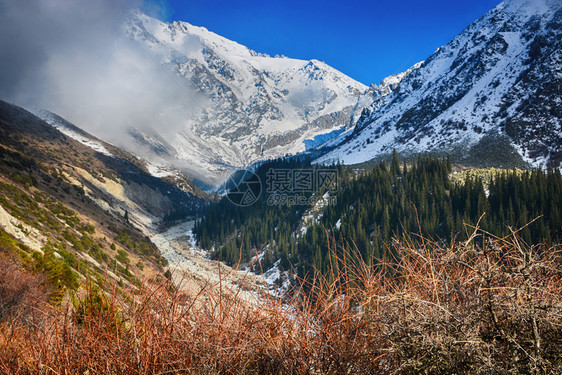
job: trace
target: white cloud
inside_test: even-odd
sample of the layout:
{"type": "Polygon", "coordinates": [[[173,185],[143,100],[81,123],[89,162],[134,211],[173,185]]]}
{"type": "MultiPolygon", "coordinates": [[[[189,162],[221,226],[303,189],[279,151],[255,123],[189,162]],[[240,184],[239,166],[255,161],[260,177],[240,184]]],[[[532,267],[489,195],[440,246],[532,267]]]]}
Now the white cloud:
{"type": "MultiPolygon", "coordinates": [[[[187,115],[196,112],[193,102],[189,102],[181,88],[174,84],[142,46],[125,37],[122,27],[132,8],[137,8],[143,5],[140,1],[110,0],[95,1],[85,0],[0,0],[0,48],[2,55],[0,62],[0,98],[28,108],[42,108],[57,113],[97,136],[123,146],[127,138],[123,135],[129,127],[158,129],[165,138],[184,126],[187,115]]],[[[162,12],[165,7],[159,6],[150,8],[155,12],[162,12]]]]}

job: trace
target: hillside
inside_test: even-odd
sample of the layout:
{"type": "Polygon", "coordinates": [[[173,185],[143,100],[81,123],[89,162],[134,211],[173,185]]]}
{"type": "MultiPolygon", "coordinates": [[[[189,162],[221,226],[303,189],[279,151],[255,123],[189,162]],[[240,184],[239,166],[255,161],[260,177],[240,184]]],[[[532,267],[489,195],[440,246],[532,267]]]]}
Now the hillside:
{"type": "Polygon", "coordinates": [[[141,161],[127,153],[81,132],[82,140],[87,139],[90,144],[86,145],[71,138],[23,109],[0,101],[0,201],[2,250],[18,257],[32,268],[44,269],[55,281],[62,271],[65,276],[56,281],[59,295],[63,297],[65,288],[75,289],[88,278],[98,279],[108,277],[116,282],[134,284],[144,278],[162,277],[167,261],[147,236],[152,231],[156,231],[163,216],[179,209],[192,216],[201,214],[207,204],[202,194],[197,195],[183,190],[171,183],[151,176],[141,161]]]}
{"type": "Polygon", "coordinates": [[[510,235],[513,228],[521,228],[518,234],[527,245],[542,243],[555,244],[561,241],[562,176],[558,170],[474,170],[451,165],[449,160],[420,155],[415,161],[400,161],[395,153],[390,163],[383,161],[362,169],[341,166],[321,166],[310,164],[310,160],[291,158],[277,160],[262,164],[255,170],[255,176],[262,185],[262,192],[251,205],[238,205],[227,195],[218,204],[211,206],[194,229],[199,246],[209,251],[214,258],[233,264],[240,263],[253,267],[258,273],[263,271],[270,284],[287,288],[297,275],[303,278],[316,272],[329,273],[332,265],[328,252],[331,243],[335,242],[348,249],[359,253],[363,261],[369,265],[396,257],[395,238],[413,235],[412,243],[418,244],[418,238],[431,238],[440,243],[449,244],[469,239],[467,229],[479,225],[481,229],[491,236],[500,238],[510,235]],[[324,187],[310,190],[284,190],[283,180],[275,182],[274,171],[280,171],[292,177],[309,174],[313,176],[330,171],[337,179],[333,188],[324,187]]]}

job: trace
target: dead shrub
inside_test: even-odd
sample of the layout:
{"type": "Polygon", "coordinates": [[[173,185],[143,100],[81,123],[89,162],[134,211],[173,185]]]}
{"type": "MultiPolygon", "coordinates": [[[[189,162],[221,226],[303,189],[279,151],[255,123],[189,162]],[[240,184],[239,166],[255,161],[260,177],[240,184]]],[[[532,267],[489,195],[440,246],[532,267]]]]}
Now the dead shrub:
{"type": "Polygon", "coordinates": [[[205,283],[196,288],[171,287],[168,280],[159,286],[147,283],[126,295],[109,283],[100,289],[88,288],[78,307],[66,306],[44,310],[43,324],[27,325],[17,321],[2,325],[0,332],[0,370],[5,373],[105,373],[147,374],[186,373],[219,374],[267,373],[272,374],[318,373],[327,374],[397,374],[562,373],[562,266],[559,247],[527,246],[514,235],[508,238],[494,238],[476,231],[471,240],[445,247],[429,240],[404,238],[392,244],[397,254],[386,262],[368,266],[356,252],[334,246],[331,252],[331,273],[302,281],[282,300],[265,293],[253,302],[239,298],[244,285],[225,287],[224,274],[218,284],[205,283]]]}

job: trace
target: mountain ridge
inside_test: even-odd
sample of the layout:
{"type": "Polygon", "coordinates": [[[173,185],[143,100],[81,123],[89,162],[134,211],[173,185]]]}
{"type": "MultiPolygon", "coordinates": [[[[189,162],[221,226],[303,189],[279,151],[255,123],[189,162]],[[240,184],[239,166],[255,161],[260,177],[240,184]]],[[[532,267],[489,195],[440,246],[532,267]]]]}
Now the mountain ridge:
{"type": "MultiPolygon", "coordinates": [[[[514,163],[556,168],[562,161],[559,145],[562,141],[562,109],[560,101],[562,79],[560,45],[562,11],[559,3],[547,1],[531,2],[523,0],[515,0],[502,3],[466,28],[450,42],[438,50],[400,82],[392,93],[375,99],[363,112],[351,137],[339,139],[339,147],[320,158],[319,162],[361,163],[377,157],[390,154],[394,148],[404,154],[420,152],[451,153],[463,162],[462,153],[467,153],[477,144],[495,139],[506,139],[520,156],[514,163]]],[[[492,157],[489,164],[498,166],[499,162],[492,157]]]]}
{"type": "Polygon", "coordinates": [[[300,60],[261,54],[200,27],[193,26],[185,22],[164,23],[136,11],[124,27],[126,35],[138,43],[176,85],[181,86],[186,96],[183,106],[190,105],[190,111],[178,110],[183,117],[176,133],[158,140],[156,126],[149,129],[133,129],[136,144],[144,145],[148,155],[155,149],[164,151],[158,155],[164,162],[171,161],[177,165],[187,162],[216,177],[229,173],[236,168],[244,167],[256,161],[305,151],[307,146],[304,141],[349,125],[362,108],[357,107],[357,100],[368,88],[319,60],[300,60]]]}

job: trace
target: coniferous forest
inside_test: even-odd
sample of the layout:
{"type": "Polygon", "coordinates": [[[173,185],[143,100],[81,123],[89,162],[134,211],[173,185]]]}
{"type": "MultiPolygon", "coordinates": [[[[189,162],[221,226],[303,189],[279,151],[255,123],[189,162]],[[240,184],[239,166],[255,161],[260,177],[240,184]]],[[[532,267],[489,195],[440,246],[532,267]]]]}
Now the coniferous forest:
{"type": "MultiPolygon", "coordinates": [[[[278,258],[282,269],[291,271],[301,277],[314,270],[327,271],[330,266],[327,252],[333,242],[356,248],[368,264],[395,256],[392,239],[406,235],[415,241],[422,237],[445,243],[466,240],[473,226],[477,225],[491,236],[503,237],[515,231],[527,244],[559,242],[562,238],[562,177],[559,170],[544,171],[540,170],[524,171],[507,170],[495,173],[486,183],[479,177],[469,177],[457,182],[451,181],[452,166],[448,160],[429,156],[419,156],[415,162],[400,162],[395,152],[390,163],[382,161],[366,171],[358,171],[348,167],[334,166],[338,176],[338,187],[332,194],[335,198],[325,205],[272,205],[270,197],[276,192],[264,192],[255,204],[245,207],[236,206],[225,198],[209,209],[204,219],[196,224],[194,232],[200,246],[210,250],[213,258],[223,260],[230,264],[246,263],[259,253],[261,262],[254,262],[254,270],[267,270],[278,258]]],[[[263,182],[267,180],[267,171],[273,168],[294,169],[319,168],[304,160],[290,159],[261,164],[256,173],[263,182]]],[[[313,194],[326,197],[323,190],[313,194]]]]}
{"type": "Polygon", "coordinates": [[[562,374],[562,0],[465,0],[423,4],[417,1],[310,2],[296,5],[269,1],[234,2],[234,7],[214,1],[146,0],[138,2],[112,1],[0,0],[1,58],[0,81],[0,374],[170,374],[271,375],[562,374]]]}

